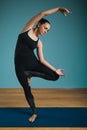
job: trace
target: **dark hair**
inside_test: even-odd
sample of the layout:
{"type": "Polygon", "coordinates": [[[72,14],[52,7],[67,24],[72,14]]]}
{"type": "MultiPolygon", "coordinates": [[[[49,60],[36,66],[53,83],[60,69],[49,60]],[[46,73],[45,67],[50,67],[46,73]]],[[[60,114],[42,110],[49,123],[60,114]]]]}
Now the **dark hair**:
{"type": "Polygon", "coordinates": [[[46,19],[43,18],[39,20],[36,26],[37,28],[38,26],[38,24],[42,24],[46,23],[46,22],[50,24],[50,22],[46,19]]]}
{"type": "Polygon", "coordinates": [[[43,19],[40,19],[38,23],[42,24],[46,23],[46,22],[50,24],[50,23],[47,19],[41,18],[43,19]]]}

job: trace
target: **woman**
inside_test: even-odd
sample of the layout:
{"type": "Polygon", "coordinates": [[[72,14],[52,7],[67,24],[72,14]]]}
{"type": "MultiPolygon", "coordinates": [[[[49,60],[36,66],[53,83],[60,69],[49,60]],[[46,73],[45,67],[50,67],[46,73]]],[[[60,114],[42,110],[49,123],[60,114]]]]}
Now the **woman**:
{"type": "Polygon", "coordinates": [[[55,8],[44,11],[41,12],[32,18],[25,26],[21,32],[18,37],[15,53],[15,68],[17,77],[24,90],[25,96],[27,101],[31,108],[33,112],[32,116],[29,119],[30,122],[34,122],[37,116],[37,113],[34,101],[34,98],[31,92],[30,81],[31,77],[38,77],[43,78],[47,80],[51,80],[54,81],[58,79],[60,75],[61,76],[64,76],[62,69],[57,69],[51,65],[44,59],[43,52],[43,46],[42,42],[39,38],[39,35],[43,35],[47,33],[50,29],[50,25],[51,26],[49,21],[43,18],[43,17],[60,11],[60,12],[66,16],[66,14],[69,14],[70,12],[68,9],[59,7],[57,8],[55,8]],[[35,56],[34,51],[35,48],[37,51],[37,56],[35,56]],[[38,59],[37,57],[38,55],[38,59]]]}

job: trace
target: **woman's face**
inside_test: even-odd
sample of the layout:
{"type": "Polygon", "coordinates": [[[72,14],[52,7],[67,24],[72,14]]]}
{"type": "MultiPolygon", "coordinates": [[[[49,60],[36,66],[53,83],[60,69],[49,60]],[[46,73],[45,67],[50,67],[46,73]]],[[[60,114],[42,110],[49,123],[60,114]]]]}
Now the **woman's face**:
{"type": "Polygon", "coordinates": [[[43,24],[39,24],[38,26],[38,30],[40,35],[45,35],[50,29],[50,24],[46,22],[43,24]]]}

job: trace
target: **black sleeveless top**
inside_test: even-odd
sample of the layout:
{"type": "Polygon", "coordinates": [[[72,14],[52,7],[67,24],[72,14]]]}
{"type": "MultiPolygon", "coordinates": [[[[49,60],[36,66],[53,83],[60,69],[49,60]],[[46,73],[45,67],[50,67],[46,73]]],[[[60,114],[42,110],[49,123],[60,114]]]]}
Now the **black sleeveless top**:
{"type": "Polygon", "coordinates": [[[17,42],[15,54],[17,55],[21,55],[25,53],[28,54],[32,51],[37,47],[38,42],[39,38],[37,41],[35,41],[28,36],[28,31],[25,32],[20,34],[19,34],[17,42]]]}
{"type": "Polygon", "coordinates": [[[27,31],[23,33],[19,34],[16,46],[15,53],[15,63],[17,64],[21,63],[20,64],[25,66],[27,63],[28,67],[30,66],[33,67],[37,62],[37,58],[34,52],[34,49],[38,47],[37,46],[38,43],[39,37],[37,41],[35,41],[28,36],[28,31],[30,30],[27,31]]]}

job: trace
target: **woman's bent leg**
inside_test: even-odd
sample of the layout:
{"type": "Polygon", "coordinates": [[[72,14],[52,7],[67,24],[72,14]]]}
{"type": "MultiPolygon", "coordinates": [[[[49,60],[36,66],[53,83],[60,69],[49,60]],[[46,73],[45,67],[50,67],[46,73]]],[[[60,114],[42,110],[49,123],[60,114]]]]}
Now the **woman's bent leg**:
{"type": "Polygon", "coordinates": [[[39,65],[34,68],[35,69],[25,71],[26,76],[33,77],[38,77],[48,80],[56,81],[59,77],[60,76],[53,71],[45,66],[41,64],[37,64],[39,65]]]}

